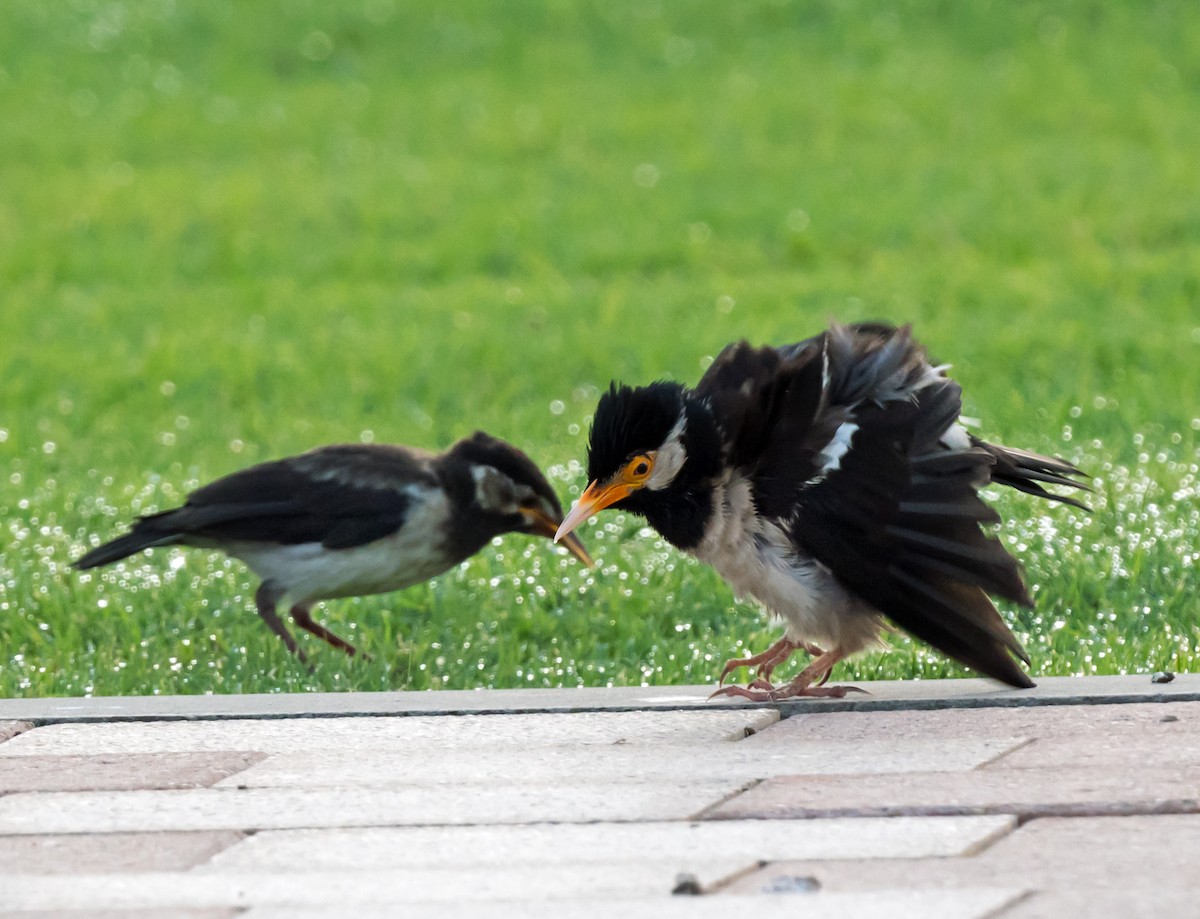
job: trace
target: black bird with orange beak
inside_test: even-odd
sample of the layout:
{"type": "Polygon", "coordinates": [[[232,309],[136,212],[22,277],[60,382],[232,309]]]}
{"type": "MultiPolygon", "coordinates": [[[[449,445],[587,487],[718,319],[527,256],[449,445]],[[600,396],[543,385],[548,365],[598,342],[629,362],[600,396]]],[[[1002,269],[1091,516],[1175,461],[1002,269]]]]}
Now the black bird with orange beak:
{"type": "Polygon", "coordinates": [[[842,697],[851,687],[824,685],[836,662],[877,643],[886,619],[968,667],[1017,688],[1034,685],[1015,659],[1029,663],[1028,655],[999,614],[988,594],[1032,607],[1017,561],[983,526],[1000,518],[978,495],[991,482],[1083,508],[1074,498],[1045,490],[1044,484],[1082,488],[1079,469],[1059,459],[990,444],[970,434],[960,422],[961,389],[913,338],[909,328],[869,323],[839,325],[795,345],[756,348],[743,341],[726,347],[693,390],[666,380],[637,388],[613,385],[595,409],[588,456],[589,486],[558,529],[560,539],[607,506],[639,513],[674,546],[713,566],[740,596],[751,596],[786,625],[785,635],[763,653],[726,662],[719,681],[740,666],[757,667],[756,678],[747,687],[727,686],[715,693],[763,701],[802,696],[842,697]],[[770,681],[773,671],[800,648],[813,660],[789,682],[777,688],[770,681]]]}
{"type": "MultiPolygon", "coordinates": [[[[138,519],[129,533],[88,552],[74,564],[79,570],[110,564],[149,547],[179,545],[219,549],[243,561],[263,581],[256,594],[257,611],[267,625],[303,663],[307,659],[277,613],[278,602],[288,597],[295,624],[352,656],[357,648],[310,618],[315,601],[389,592],[429,579],[475,554],[496,536],[512,532],[554,537],[563,516],[559,500],[537,466],[518,448],[479,431],[439,455],[405,446],[353,444],[321,447],[301,455],[257,465],[226,476],[192,493],[183,507],[138,519]]],[[[594,564],[578,538],[569,537],[565,545],[585,566],[594,564]]]]}

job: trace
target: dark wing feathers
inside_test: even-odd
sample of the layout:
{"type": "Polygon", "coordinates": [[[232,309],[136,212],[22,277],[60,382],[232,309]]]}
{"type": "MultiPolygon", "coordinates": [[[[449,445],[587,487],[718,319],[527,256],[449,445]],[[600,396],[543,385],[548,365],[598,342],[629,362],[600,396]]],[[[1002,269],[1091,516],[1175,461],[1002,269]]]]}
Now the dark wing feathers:
{"type": "Polygon", "coordinates": [[[823,357],[815,340],[783,349],[753,348],[744,341],[727,347],[714,362],[696,387],[696,394],[707,400],[725,439],[729,465],[746,471],[752,480],[756,507],[767,516],[784,516],[793,505],[799,488],[819,470],[817,458],[845,416],[823,405],[823,357]]]}
{"type": "Polygon", "coordinates": [[[694,388],[695,395],[707,402],[721,430],[726,445],[727,461],[739,467],[750,461],[760,452],[771,433],[772,426],[779,414],[777,399],[779,386],[780,356],[773,348],[754,348],[744,340],[727,346],[718,356],[694,388]]]}
{"type": "Polygon", "coordinates": [[[987,452],[993,458],[994,466],[991,472],[991,480],[1014,488],[1028,494],[1087,510],[1087,506],[1073,497],[1048,491],[1038,483],[1061,485],[1090,491],[1089,486],[1077,480],[1086,476],[1082,471],[1065,461],[1021,450],[990,444],[972,436],[973,445],[987,452]]]}
{"type": "Polygon", "coordinates": [[[960,448],[942,442],[963,408],[959,384],[932,371],[927,354],[908,329],[876,323],[832,327],[821,335],[781,348],[755,348],[742,341],[723,350],[695,389],[709,403],[726,440],[727,461],[750,480],[758,512],[785,522],[796,546],[823,564],[852,591],[909,632],[971,668],[1015,686],[1033,685],[1013,658],[1029,662],[1025,650],[1005,624],[988,594],[1032,606],[1017,560],[981,526],[998,522],[1000,516],[979,497],[979,488],[993,481],[1035,495],[1083,508],[1075,498],[1046,491],[1043,484],[1082,488],[1080,470],[1061,460],[990,444],[973,437],[960,448]],[[856,425],[848,450],[824,473],[824,450],[847,420],[856,425]]]}
{"type": "Polygon", "coordinates": [[[76,567],[87,568],[112,562],[151,546],[176,543],[241,540],[289,544],[317,542],[333,550],[363,545],[399,530],[414,499],[403,488],[410,485],[434,486],[438,482],[423,461],[424,454],[381,445],[341,445],[317,449],[297,457],[260,464],[231,474],[193,492],[184,506],[136,520],[132,532],[96,549],[79,560],[76,567]]]}
{"type": "Polygon", "coordinates": [[[1031,494],[1083,507],[1075,498],[1048,492],[1042,484],[1082,488],[1080,471],[1064,461],[989,444],[973,437],[960,448],[942,442],[962,410],[959,384],[937,374],[908,327],[865,323],[832,327],[820,335],[779,349],[755,348],[742,341],[726,348],[703,376],[695,392],[709,403],[726,440],[727,461],[750,480],[758,512],[786,523],[795,545],[822,563],[851,590],[912,634],[977,671],[1019,687],[1033,685],[1013,657],[1029,662],[1026,653],[998,613],[988,593],[1031,606],[1017,561],[981,525],[998,523],[1000,516],[981,499],[977,490],[993,481],[1031,494]],[[856,424],[848,450],[825,472],[823,452],[843,422],[856,424]]]}
{"type": "Polygon", "coordinates": [[[1016,686],[1032,685],[1010,655],[1026,659],[1025,652],[1003,622],[985,590],[1024,604],[1030,602],[1016,563],[999,542],[982,531],[978,523],[996,518],[975,491],[992,459],[981,450],[921,454],[930,444],[913,444],[917,431],[928,432],[927,417],[957,417],[959,386],[946,380],[919,390],[914,399],[864,406],[855,415],[858,431],[839,468],[803,490],[791,530],[796,543],[831,570],[850,589],[910,633],[978,671],[1016,686]]]}

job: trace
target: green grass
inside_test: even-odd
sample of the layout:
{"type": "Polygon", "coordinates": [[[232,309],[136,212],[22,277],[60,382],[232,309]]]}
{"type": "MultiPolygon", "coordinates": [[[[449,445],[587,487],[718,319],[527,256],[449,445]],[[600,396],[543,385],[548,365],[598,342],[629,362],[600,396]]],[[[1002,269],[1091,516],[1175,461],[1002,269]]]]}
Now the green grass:
{"type": "MultiPolygon", "coordinates": [[[[776,633],[755,608],[734,603],[720,580],[614,513],[583,533],[602,565],[590,574],[545,544],[513,537],[435,581],[394,595],[325,604],[319,616],[374,655],[365,663],[316,646],[314,673],[295,663],[252,613],[253,578],[222,556],[166,551],[88,576],[67,568],[91,538],[118,534],[132,515],[177,503],[190,488],[242,466],[323,443],[371,438],[440,448],[478,426],[523,445],[570,498],[580,490],[589,413],[608,380],[694,379],[726,341],[794,342],[835,317],[907,320],[959,377],[986,436],[1074,459],[1098,477],[1092,517],[1009,494],[996,498],[1038,597],[1038,611],[1006,610],[1042,675],[1196,668],[1198,658],[1200,396],[1200,12],[1193,3],[1042,3],[405,3],[5,2],[0,12],[0,694],[33,695],[707,682],[730,653],[767,644],[776,633]]],[[[958,669],[898,637],[889,653],[866,655],[839,670],[841,679],[957,675],[958,669]]]]}

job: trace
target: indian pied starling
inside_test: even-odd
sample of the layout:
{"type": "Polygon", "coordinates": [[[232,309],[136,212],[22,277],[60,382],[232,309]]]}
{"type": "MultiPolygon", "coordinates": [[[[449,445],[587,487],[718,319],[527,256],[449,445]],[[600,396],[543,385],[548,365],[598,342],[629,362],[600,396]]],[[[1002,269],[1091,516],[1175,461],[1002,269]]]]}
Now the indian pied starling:
{"type": "Polygon", "coordinates": [[[800,343],[777,348],[735,343],[723,350],[693,390],[666,380],[638,388],[613,385],[595,408],[587,468],[590,484],[557,531],[562,538],[604,507],[616,507],[642,515],[672,544],[714,567],[740,596],[751,596],[787,625],[783,637],[760,655],[727,661],[720,681],[740,665],[758,667],[755,681],[717,691],[760,701],[802,696],[842,696],[851,687],[823,686],[836,662],[877,642],[885,618],[976,671],[1019,688],[1034,685],[1013,659],[1030,660],[987,594],[1032,606],[1018,563],[981,525],[1000,521],[977,493],[991,482],[1083,508],[1077,500],[1045,490],[1043,483],[1081,488],[1079,469],[1061,460],[986,443],[961,426],[961,387],[933,363],[907,327],[868,323],[838,326],[800,343]],[[770,674],[798,648],[809,652],[813,661],[785,686],[773,687],[770,674]]]}
{"type": "MultiPolygon", "coordinates": [[[[306,657],[276,612],[277,603],[288,597],[295,624],[353,656],[357,648],[310,618],[315,601],[389,592],[432,578],[475,553],[495,537],[512,531],[552,537],[563,516],[558,498],[538,468],[520,449],[479,431],[439,455],[406,446],[354,444],[321,447],[301,455],[260,464],[226,476],[192,493],[183,507],[137,519],[131,532],[89,552],[74,564],[79,570],[110,564],[149,547],[180,545],[219,549],[243,561],[262,581],[256,593],[257,611],[269,627],[303,663],[306,657]]],[[[593,564],[581,542],[574,538],[565,545],[585,566],[593,564]]]]}

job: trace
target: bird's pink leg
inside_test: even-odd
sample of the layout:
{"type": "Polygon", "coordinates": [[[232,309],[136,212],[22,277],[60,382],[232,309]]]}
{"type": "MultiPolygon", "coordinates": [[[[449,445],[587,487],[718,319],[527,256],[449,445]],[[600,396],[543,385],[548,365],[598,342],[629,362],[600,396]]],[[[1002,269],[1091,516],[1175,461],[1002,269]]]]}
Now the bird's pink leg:
{"type": "Polygon", "coordinates": [[[332,646],[344,651],[352,657],[360,653],[354,645],[343,639],[312,619],[310,613],[311,606],[307,604],[296,604],[291,609],[291,616],[294,622],[302,628],[325,641],[332,646]]]}
{"type": "Polygon", "coordinates": [[[758,685],[758,680],[747,687],[725,686],[714,692],[710,699],[719,696],[737,697],[759,702],[768,701],[778,701],[790,698],[806,697],[842,698],[849,692],[866,692],[857,687],[849,686],[827,686],[823,685],[834,665],[846,655],[839,648],[818,656],[799,674],[785,685],[777,688],[768,688],[770,684],[758,685]]]}
{"type": "Polygon", "coordinates": [[[724,679],[734,670],[743,667],[759,667],[758,675],[766,680],[774,669],[789,658],[801,645],[784,636],[777,641],[764,651],[751,657],[729,659],[725,663],[719,679],[719,685],[723,684],[724,679]]]}
{"type": "Polygon", "coordinates": [[[784,636],[763,652],[750,657],[726,661],[719,679],[719,686],[732,670],[745,666],[757,666],[757,678],[749,685],[760,688],[773,688],[770,682],[770,678],[775,669],[787,660],[798,649],[802,649],[815,658],[825,655],[824,650],[812,643],[794,641],[784,636]]]}
{"type": "Polygon", "coordinates": [[[285,626],[277,613],[276,609],[279,599],[283,596],[283,591],[269,581],[264,581],[257,590],[255,597],[257,612],[270,629],[282,640],[289,651],[296,656],[301,663],[307,664],[307,658],[285,626]]]}

